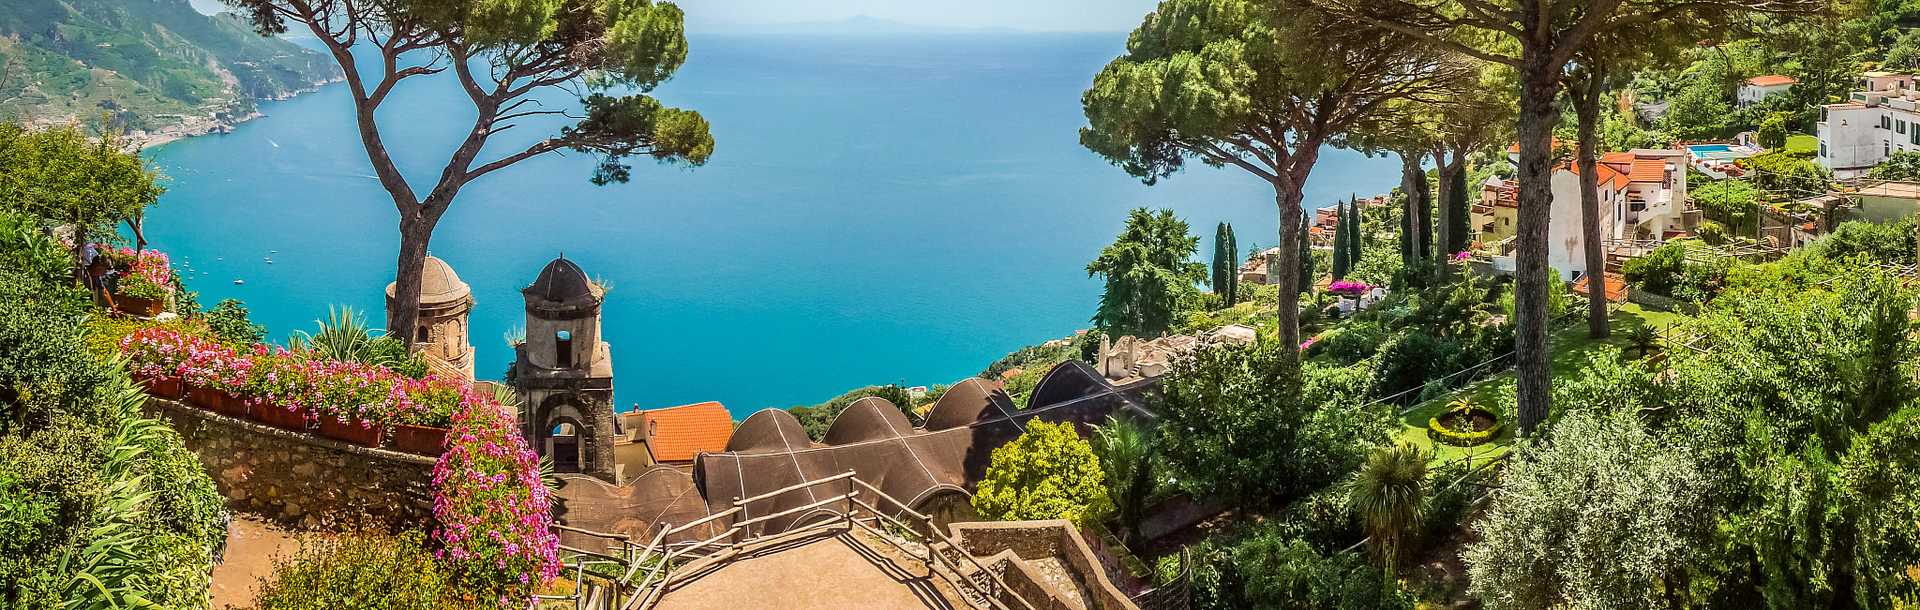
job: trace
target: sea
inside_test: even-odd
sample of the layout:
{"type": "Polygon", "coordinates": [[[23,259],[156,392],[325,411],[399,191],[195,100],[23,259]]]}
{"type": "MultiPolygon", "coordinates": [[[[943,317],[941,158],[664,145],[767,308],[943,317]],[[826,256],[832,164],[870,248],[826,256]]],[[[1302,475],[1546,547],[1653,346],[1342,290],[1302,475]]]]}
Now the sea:
{"type": "MultiPolygon", "coordinates": [[[[1197,164],[1150,187],[1078,145],[1082,94],[1103,66],[1124,51],[1125,33],[992,33],[879,35],[693,34],[685,67],[652,93],[670,105],[698,110],[711,122],[717,150],[697,169],[637,160],[629,184],[591,185],[594,158],[574,153],[537,158],[470,183],[437,227],[430,249],[470,284],[477,302],[469,325],[480,379],[499,379],[513,358],[507,339],[525,328],[520,291],[550,259],[564,255],[610,287],[602,314],[603,337],[612,347],[617,407],[622,410],[720,400],[740,419],[761,408],[810,404],[870,384],[932,385],[964,379],[1012,350],[1086,329],[1103,287],[1084,267],[1118,233],[1129,208],[1172,208],[1203,240],[1196,258],[1210,255],[1215,224],[1231,222],[1243,251],[1277,242],[1277,213],[1269,186],[1243,172],[1197,164]]],[[[369,169],[344,84],[262,106],[265,115],[224,134],[190,138],[147,150],[166,177],[166,193],[148,214],[147,237],[183,268],[202,305],[237,297],[276,342],[315,328],[331,307],[350,306],[377,327],[397,255],[397,212],[369,169]]],[[[470,127],[474,112],[451,76],[407,80],[378,115],[389,149],[419,192],[428,190],[448,152],[470,127]]],[[[1398,161],[1328,148],[1306,187],[1309,208],[1386,191],[1398,181],[1398,161]]],[[[556,131],[562,119],[539,116],[499,135],[481,157],[505,154],[556,131]]],[[[571,94],[542,96],[542,109],[572,109],[571,94]]]]}

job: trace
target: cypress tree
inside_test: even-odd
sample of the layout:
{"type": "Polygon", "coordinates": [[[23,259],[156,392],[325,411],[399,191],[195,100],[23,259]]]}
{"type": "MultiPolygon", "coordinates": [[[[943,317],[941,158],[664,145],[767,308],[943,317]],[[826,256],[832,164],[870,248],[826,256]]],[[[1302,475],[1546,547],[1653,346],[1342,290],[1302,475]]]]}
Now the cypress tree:
{"type": "Polygon", "coordinates": [[[1411,265],[1415,259],[1414,248],[1417,237],[1414,235],[1412,217],[1407,205],[1400,205],[1401,210],[1399,214],[1399,240],[1400,250],[1404,264],[1411,265]]]}
{"type": "Polygon", "coordinates": [[[1239,250],[1237,246],[1237,238],[1230,223],[1226,223],[1225,227],[1226,251],[1228,263],[1225,274],[1228,286],[1226,303],[1229,307],[1237,304],[1238,288],[1240,284],[1239,261],[1239,250]]]}
{"type": "Polygon", "coordinates": [[[1449,242],[1446,246],[1446,257],[1465,250],[1472,241],[1473,230],[1471,226],[1470,213],[1471,203],[1467,200],[1468,188],[1466,170],[1455,171],[1451,181],[1450,208],[1445,215],[1450,228],[1449,242]]]}
{"type": "Polygon", "coordinates": [[[1339,206],[1336,216],[1338,224],[1334,233],[1332,268],[1332,278],[1336,280],[1343,279],[1348,271],[1350,264],[1349,257],[1350,249],[1347,244],[1349,232],[1347,228],[1345,204],[1342,202],[1335,205],[1339,206]]]}
{"type": "Polygon", "coordinates": [[[1356,197],[1350,196],[1350,201],[1348,209],[1348,220],[1350,220],[1350,227],[1343,224],[1343,229],[1348,230],[1348,246],[1350,250],[1348,256],[1350,269],[1358,266],[1363,257],[1364,235],[1363,230],[1362,212],[1356,197]]]}
{"type": "Polygon", "coordinates": [[[1298,288],[1300,293],[1310,293],[1316,281],[1313,258],[1309,241],[1306,237],[1309,232],[1309,222],[1303,213],[1299,229],[1302,235],[1299,250],[1300,270],[1298,288]]]}
{"type": "Polygon", "coordinates": [[[1232,256],[1229,244],[1227,240],[1227,224],[1222,222],[1217,224],[1211,270],[1210,285],[1216,295],[1220,295],[1222,299],[1222,307],[1231,306],[1232,299],[1226,267],[1230,262],[1232,256]]]}

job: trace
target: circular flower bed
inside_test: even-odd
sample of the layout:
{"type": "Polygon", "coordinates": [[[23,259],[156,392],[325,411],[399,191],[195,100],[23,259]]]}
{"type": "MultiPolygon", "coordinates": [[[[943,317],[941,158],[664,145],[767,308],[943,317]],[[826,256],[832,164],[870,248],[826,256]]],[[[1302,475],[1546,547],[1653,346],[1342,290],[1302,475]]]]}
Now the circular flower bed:
{"type": "Polygon", "coordinates": [[[1497,416],[1491,411],[1469,403],[1456,402],[1446,412],[1429,419],[1429,435],[1434,441],[1456,446],[1469,447],[1486,443],[1497,437],[1502,427],[1497,416]]]}

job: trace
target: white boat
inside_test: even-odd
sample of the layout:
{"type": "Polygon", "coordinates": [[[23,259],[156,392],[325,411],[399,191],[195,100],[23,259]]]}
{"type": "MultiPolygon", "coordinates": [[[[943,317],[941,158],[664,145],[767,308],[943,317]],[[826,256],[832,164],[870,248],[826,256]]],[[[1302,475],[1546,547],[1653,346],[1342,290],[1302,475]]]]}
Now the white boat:
{"type": "Polygon", "coordinates": [[[244,285],[244,280],[240,279],[235,279],[233,282],[234,285],[244,285]]]}

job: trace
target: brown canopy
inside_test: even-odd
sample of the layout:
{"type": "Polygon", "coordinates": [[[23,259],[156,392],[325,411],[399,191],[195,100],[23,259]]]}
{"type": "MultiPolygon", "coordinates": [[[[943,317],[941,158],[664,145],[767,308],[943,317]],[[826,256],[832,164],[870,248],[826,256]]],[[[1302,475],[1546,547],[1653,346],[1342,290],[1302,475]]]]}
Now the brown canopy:
{"type": "MultiPolygon", "coordinates": [[[[1079,361],[1057,364],[1038,384],[1026,409],[1012,409],[1013,401],[1002,391],[978,378],[955,384],[930,410],[925,429],[912,428],[897,406],[876,396],[856,400],[833,422],[821,445],[810,444],[802,426],[787,412],[770,409],[753,414],[736,429],[724,452],[697,456],[689,484],[705,501],[705,512],[690,509],[679,484],[647,479],[661,470],[648,471],[639,482],[650,489],[625,495],[636,499],[618,516],[572,509],[573,485],[561,495],[569,497],[568,524],[589,529],[601,529],[574,517],[630,523],[630,519],[654,520],[646,530],[681,524],[731,507],[734,501],[853,470],[858,478],[915,509],[941,493],[967,494],[984,475],[992,450],[1018,436],[1029,419],[1074,423],[1084,434],[1111,415],[1126,414],[1151,419],[1152,415],[1139,405],[1143,383],[1117,389],[1079,361]],[[646,506],[642,496],[660,504],[646,506]]],[[[827,485],[749,503],[738,519],[778,513],[844,493],[844,486],[827,485]]],[[[829,506],[763,522],[760,533],[776,533],[803,521],[836,515],[840,509],[829,506]]],[[[696,541],[728,527],[717,523],[710,531],[689,532],[676,538],[696,541]]]]}

